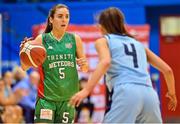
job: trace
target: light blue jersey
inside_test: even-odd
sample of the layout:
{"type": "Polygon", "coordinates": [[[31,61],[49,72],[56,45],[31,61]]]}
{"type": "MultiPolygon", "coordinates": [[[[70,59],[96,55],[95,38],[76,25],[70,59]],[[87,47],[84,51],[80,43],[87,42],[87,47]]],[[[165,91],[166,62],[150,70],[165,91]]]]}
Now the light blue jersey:
{"type": "Polygon", "coordinates": [[[113,86],[113,85],[117,85],[123,83],[134,83],[141,84],[145,85],[152,86],[152,85],[149,74],[148,75],[147,64],[147,58],[143,44],[139,42],[134,39],[127,36],[116,35],[114,34],[110,34],[105,36],[107,40],[111,55],[111,65],[106,75],[106,81],[109,89],[111,90],[113,86]]]}
{"type": "Polygon", "coordinates": [[[107,40],[111,56],[111,65],[107,72],[106,77],[106,82],[109,90],[112,91],[111,102],[108,107],[107,105],[108,110],[104,118],[103,123],[162,123],[161,115],[159,105],[159,101],[158,96],[156,92],[153,88],[147,68],[147,58],[144,46],[139,42],[134,39],[127,36],[116,35],[114,34],[110,34],[105,36],[107,40]]]}

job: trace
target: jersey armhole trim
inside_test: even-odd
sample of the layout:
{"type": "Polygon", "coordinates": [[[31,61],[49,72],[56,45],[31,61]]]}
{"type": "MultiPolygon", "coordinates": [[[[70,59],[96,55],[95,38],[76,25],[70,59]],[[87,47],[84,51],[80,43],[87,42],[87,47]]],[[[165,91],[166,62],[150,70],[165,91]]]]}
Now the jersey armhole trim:
{"type": "Polygon", "coordinates": [[[43,32],[42,37],[42,44],[44,47],[44,36],[45,36],[43,32]]]}
{"type": "Polygon", "coordinates": [[[75,42],[75,52],[77,50],[76,41],[75,34],[69,34],[72,35],[72,38],[75,42]]]}

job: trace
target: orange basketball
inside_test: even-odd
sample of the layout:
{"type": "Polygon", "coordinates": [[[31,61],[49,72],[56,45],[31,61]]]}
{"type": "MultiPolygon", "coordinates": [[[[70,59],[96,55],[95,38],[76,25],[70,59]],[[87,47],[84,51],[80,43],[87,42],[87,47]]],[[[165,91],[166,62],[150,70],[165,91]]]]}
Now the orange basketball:
{"type": "Polygon", "coordinates": [[[26,65],[29,66],[33,67],[37,67],[41,65],[42,65],[46,58],[46,49],[41,45],[31,44],[27,42],[27,43],[24,44],[23,48],[21,48],[20,53],[19,53],[21,61],[26,65]]]}

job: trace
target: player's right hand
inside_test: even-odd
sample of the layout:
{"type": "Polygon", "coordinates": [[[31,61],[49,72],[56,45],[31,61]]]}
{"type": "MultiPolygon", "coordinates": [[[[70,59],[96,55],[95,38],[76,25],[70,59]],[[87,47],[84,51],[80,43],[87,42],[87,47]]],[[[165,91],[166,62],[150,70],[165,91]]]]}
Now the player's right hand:
{"type": "Polygon", "coordinates": [[[21,41],[20,48],[21,49],[24,45],[25,43],[34,39],[33,37],[27,38],[29,37],[25,37],[23,41],[21,41]]]}
{"type": "Polygon", "coordinates": [[[72,96],[69,102],[70,105],[76,107],[74,106],[78,107],[84,98],[85,98],[91,93],[89,91],[84,88],[85,89],[83,89],[75,94],[76,95],[72,96]]]}
{"type": "MultiPolygon", "coordinates": [[[[22,42],[21,40],[20,48],[20,52],[23,48],[25,43],[33,40],[35,38],[31,37],[29,38],[27,37],[26,36],[23,40],[22,42]]],[[[29,66],[26,66],[20,59],[21,67],[24,71],[25,71],[29,69],[29,66]]]]}
{"type": "Polygon", "coordinates": [[[166,97],[169,98],[168,107],[169,110],[174,111],[176,110],[177,104],[177,99],[175,94],[172,94],[168,93],[167,92],[166,97]]]}

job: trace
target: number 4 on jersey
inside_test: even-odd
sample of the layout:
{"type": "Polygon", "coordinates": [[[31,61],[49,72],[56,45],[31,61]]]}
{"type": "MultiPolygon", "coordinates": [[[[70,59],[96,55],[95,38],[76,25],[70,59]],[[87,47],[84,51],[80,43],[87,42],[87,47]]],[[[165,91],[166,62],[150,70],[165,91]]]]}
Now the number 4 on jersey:
{"type": "Polygon", "coordinates": [[[122,44],[124,45],[125,54],[133,57],[133,60],[134,68],[138,68],[137,54],[136,51],[134,44],[131,43],[130,46],[131,44],[132,51],[129,50],[127,45],[126,44],[122,44]]]}

